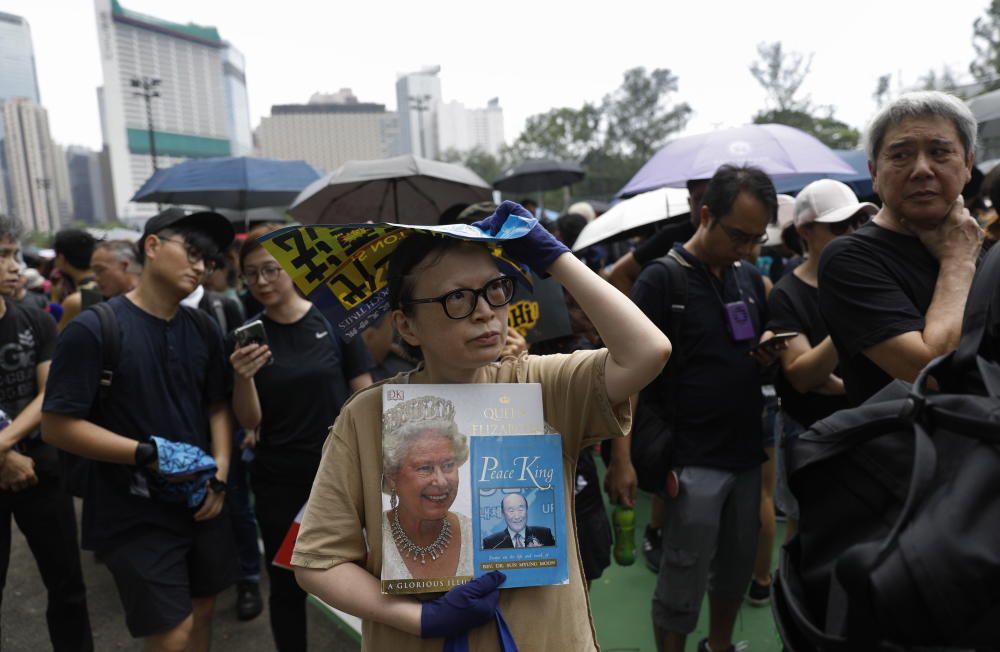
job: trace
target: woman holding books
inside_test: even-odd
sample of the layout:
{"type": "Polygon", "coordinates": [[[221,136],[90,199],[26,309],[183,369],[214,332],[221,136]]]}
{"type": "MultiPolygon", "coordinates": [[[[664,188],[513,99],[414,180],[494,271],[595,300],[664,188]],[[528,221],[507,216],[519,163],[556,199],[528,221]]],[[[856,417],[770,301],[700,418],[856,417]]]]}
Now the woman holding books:
{"type": "MultiPolygon", "coordinates": [[[[512,294],[502,290],[506,283],[488,246],[440,237],[409,234],[389,260],[389,300],[393,322],[405,343],[423,358],[418,369],[391,379],[395,383],[540,383],[546,424],[562,436],[563,477],[571,479],[580,450],[602,439],[627,434],[631,420],[627,399],[659,374],[670,354],[670,341],[629,299],[597,276],[538,224],[525,236],[503,242],[504,254],[558,280],[571,294],[597,328],[607,348],[564,355],[506,357],[496,362],[506,339],[507,310],[512,294]]],[[[542,586],[496,591],[503,574],[491,573],[440,596],[415,597],[382,595],[379,580],[385,558],[382,533],[382,393],[378,387],[360,392],[347,402],[332,429],[302,522],[292,560],[300,585],[332,606],[363,618],[363,650],[441,651],[444,638],[467,639],[472,651],[499,650],[495,615],[498,609],[523,650],[598,650],[574,536],[565,543],[570,567],[569,586],[542,586]]],[[[530,218],[521,206],[506,201],[495,214],[477,225],[495,235],[511,213],[530,218]]],[[[571,481],[562,487],[565,512],[571,515],[573,485],[571,481]]]]}

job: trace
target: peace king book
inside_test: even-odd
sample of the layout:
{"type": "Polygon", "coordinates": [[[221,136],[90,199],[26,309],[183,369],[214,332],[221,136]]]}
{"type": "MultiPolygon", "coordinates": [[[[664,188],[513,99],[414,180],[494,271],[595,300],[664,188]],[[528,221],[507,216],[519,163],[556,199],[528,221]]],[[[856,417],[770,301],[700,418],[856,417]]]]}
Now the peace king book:
{"type": "Polygon", "coordinates": [[[568,583],[566,540],[569,533],[565,508],[561,435],[545,431],[540,384],[383,385],[382,569],[381,591],[388,594],[443,592],[496,569],[508,576],[501,588],[507,588],[568,583]]]}

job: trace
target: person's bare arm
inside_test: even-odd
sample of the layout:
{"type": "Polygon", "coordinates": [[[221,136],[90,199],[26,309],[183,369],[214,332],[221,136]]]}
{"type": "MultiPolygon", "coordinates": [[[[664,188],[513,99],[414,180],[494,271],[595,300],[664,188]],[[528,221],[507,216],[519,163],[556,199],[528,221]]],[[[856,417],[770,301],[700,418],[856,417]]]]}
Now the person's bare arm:
{"type": "Polygon", "coordinates": [[[801,334],[788,341],[788,348],[781,353],[780,359],[783,371],[786,377],[795,390],[801,394],[812,392],[827,384],[838,363],[838,355],[831,338],[827,337],[815,347],[809,346],[809,341],[805,335],[801,334]]]}
{"type": "Polygon", "coordinates": [[[607,275],[607,281],[627,296],[630,295],[632,287],[637,279],[641,271],[641,266],[631,251],[617,260],[612,266],[607,275]]]}
{"type": "Polygon", "coordinates": [[[892,377],[912,382],[930,361],[957,348],[961,333],[962,318],[976,268],[976,262],[981,246],[983,234],[976,221],[964,208],[964,203],[960,195],[952,206],[946,219],[935,229],[912,229],[923,244],[939,262],[939,271],[931,303],[924,317],[925,326],[922,332],[914,331],[897,335],[864,350],[865,355],[892,377]]]}
{"type": "Polygon", "coordinates": [[[4,457],[16,444],[38,428],[41,422],[41,408],[44,398],[44,390],[47,379],[51,361],[46,361],[36,365],[36,380],[38,388],[38,395],[16,416],[8,427],[0,431],[0,465],[2,465],[4,457]]]}
{"type": "MultiPolygon", "coordinates": [[[[617,437],[610,440],[611,456],[604,483],[604,488],[611,504],[619,504],[627,508],[634,508],[636,491],[638,487],[636,473],[631,460],[631,438],[634,434],[634,424],[633,431],[628,437],[617,437]]],[[[637,401],[637,396],[633,396],[629,399],[633,409],[637,401]]]]}
{"type": "Polygon", "coordinates": [[[65,298],[61,304],[63,311],[62,316],[58,325],[58,331],[62,332],[73,318],[79,315],[82,308],[82,297],[81,292],[77,291],[65,298]]]}
{"type": "Polygon", "coordinates": [[[366,372],[349,380],[349,386],[352,393],[359,391],[373,384],[373,380],[371,374],[366,372]]]}
{"type": "Polygon", "coordinates": [[[609,352],[605,373],[605,379],[609,400],[613,405],[626,401],[630,395],[637,393],[661,372],[671,352],[671,342],[630,299],[602,279],[577,258],[568,252],[558,257],[548,270],[570,293],[596,328],[609,352]]]}
{"type": "Polygon", "coordinates": [[[125,465],[133,465],[138,444],[136,440],[119,435],[84,419],[52,413],[43,412],[41,417],[42,435],[44,441],[70,453],[94,460],[125,465]]]}
{"type": "Polygon", "coordinates": [[[419,637],[421,631],[421,604],[410,597],[386,595],[381,593],[379,581],[364,569],[353,563],[344,563],[326,570],[295,567],[295,577],[300,587],[331,606],[365,620],[380,623],[419,637]]]}
{"type": "Polygon", "coordinates": [[[253,379],[255,375],[264,365],[271,356],[269,349],[266,345],[250,344],[243,347],[237,346],[229,358],[234,371],[232,404],[233,412],[238,422],[245,430],[250,431],[258,427],[262,418],[262,414],[259,399],[253,379]]]}

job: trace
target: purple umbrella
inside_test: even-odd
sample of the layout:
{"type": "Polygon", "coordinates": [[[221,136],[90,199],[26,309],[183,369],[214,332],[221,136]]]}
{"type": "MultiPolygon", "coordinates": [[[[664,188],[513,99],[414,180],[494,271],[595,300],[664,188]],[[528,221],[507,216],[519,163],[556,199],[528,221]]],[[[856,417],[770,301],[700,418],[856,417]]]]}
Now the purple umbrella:
{"type": "Polygon", "coordinates": [[[802,174],[853,174],[855,170],[818,139],[798,129],[778,124],[763,124],[720,130],[679,138],[662,147],[636,174],[617,195],[621,197],[628,197],[662,187],[683,187],[688,180],[711,178],[722,164],[749,164],[758,167],[771,176],[802,174]]]}

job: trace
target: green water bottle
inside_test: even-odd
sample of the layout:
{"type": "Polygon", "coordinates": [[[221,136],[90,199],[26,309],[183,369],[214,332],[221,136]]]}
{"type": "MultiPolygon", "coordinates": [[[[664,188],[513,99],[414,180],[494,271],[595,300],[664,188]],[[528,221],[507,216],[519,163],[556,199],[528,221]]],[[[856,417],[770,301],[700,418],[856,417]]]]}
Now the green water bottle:
{"type": "Polygon", "coordinates": [[[635,536],[635,514],[633,509],[616,505],[612,518],[614,529],[614,557],[617,564],[621,566],[631,566],[636,560],[635,536]]]}

